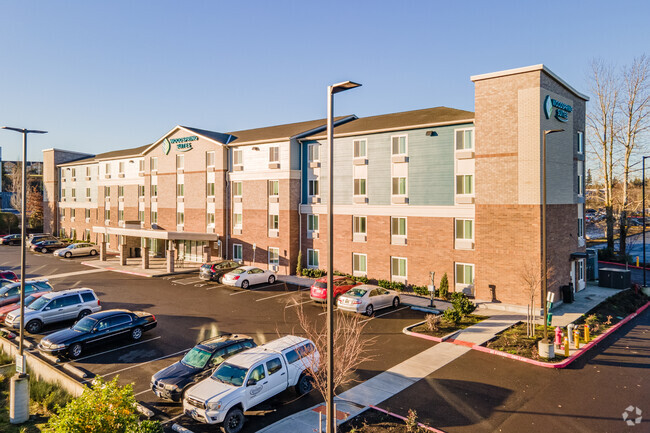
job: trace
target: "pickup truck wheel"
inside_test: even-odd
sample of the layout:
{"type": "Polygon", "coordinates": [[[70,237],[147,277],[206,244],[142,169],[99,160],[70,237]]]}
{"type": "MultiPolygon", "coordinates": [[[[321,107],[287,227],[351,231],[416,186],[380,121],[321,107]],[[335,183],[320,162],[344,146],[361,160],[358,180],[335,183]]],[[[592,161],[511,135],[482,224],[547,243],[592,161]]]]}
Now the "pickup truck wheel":
{"type": "Polygon", "coordinates": [[[305,374],[302,374],[299,379],[298,382],[295,387],[296,393],[299,395],[303,395],[310,392],[313,388],[312,379],[309,375],[305,374]]]}
{"type": "Polygon", "coordinates": [[[241,431],[243,427],[245,421],[243,413],[239,408],[232,408],[226,415],[223,422],[222,430],[226,433],[237,433],[241,431]]]}

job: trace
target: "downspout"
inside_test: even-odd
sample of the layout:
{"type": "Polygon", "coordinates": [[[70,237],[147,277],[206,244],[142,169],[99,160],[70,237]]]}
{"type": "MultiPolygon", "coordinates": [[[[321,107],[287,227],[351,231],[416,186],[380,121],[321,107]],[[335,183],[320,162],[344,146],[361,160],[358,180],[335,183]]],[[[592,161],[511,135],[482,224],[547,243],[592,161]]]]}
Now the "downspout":
{"type": "MultiPolygon", "coordinates": [[[[298,143],[300,144],[299,149],[300,149],[299,154],[300,160],[299,158],[300,177],[299,175],[300,183],[300,199],[298,204],[299,226],[299,253],[300,257],[303,255],[301,254],[302,248],[302,214],[301,212],[303,196],[303,147],[304,145],[301,139],[297,139],[298,143]]],[[[298,267],[302,267],[302,263],[298,263],[298,267]]]]}
{"type": "Polygon", "coordinates": [[[231,200],[229,176],[231,169],[230,154],[230,150],[228,145],[232,138],[232,135],[229,135],[227,142],[225,144],[227,152],[226,159],[226,170],[225,177],[226,193],[225,232],[224,230],[225,237],[224,241],[222,245],[222,251],[221,251],[223,259],[228,259],[229,249],[229,235],[230,231],[229,220],[229,215],[231,211],[231,205],[230,200],[231,200]]]}

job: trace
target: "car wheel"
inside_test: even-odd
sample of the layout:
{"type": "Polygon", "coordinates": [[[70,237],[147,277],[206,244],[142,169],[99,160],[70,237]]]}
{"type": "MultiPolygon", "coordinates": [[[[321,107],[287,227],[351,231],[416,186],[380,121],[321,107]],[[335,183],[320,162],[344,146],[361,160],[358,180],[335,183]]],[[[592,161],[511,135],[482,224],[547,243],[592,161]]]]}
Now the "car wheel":
{"type": "Polygon", "coordinates": [[[97,251],[93,249],[93,250],[90,251],[90,256],[94,256],[97,255],[97,251]]]}
{"type": "Polygon", "coordinates": [[[216,281],[218,282],[216,283],[222,284],[223,282],[223,276],[221,275],[222,276],[217,276],[216,281]]]}
{"type": "Polygon", "coordinates": [[[47,248],[42,248],[41,251],[43,253],[48,253],[48,252],[47,248]]]}
{"type": "Polygon", "coordinates": [[[275,281],[275,277],[276,276],[273,275],[269,276],[268,281],[269,284],[273,284],[275,281]]]}
{"type": "Polygon", "coordinates": [[[242,280],[241,286],[243,289],[247,289],[249,287],[249,283],[248,280],[244,280],[243,282],[242,280]]]}
{"type": "Polygon", "coordinates": [[[31,334],[35,334],[39,332],[42,328],[43,324],[40,320],[32,320],[25,325],[25,329],[31,334]]]}
{"type": "Polygon", "coordinates": [[[226,433],[237,433],[241,431],[243,427],[245,420],[243,413],[240,408],[232,408],[226,415],[223,422],[222,430],[226,433]]]}
{"type": "Polygon", "coordinates": [[[65,253],[64,257],[67,258],[71,258],[72,256],[71,251],[70,253],[69,251],[65,253]]]}
{"type": "Polygon", "coordinates": [[[141,327],[136,327],[132,329],[131,334],[131,339],[135,341],[137,341],[142,338],[143,331],[141,327]]]}
{"type": "Polygon", "coordinates": [[[82,351],[82,346],[80,343],[76,343],[69,347],[68,353],[69,357],[75,359],[79,357],[81,355],[82,351]]]}
{"type": "Polygon", "coordinates": [[[392,304],[394,308],[395,308],[399,307],[400,303],[400,301],[399,297],[395,297],[393,300],[392,304]]]}
{"type": "Polygon", "coordinates": [[[313,388],[312,378],[308,375],[303,373],[300,377],[295,387],[295,390],[298,395],[303,395],[309,393],[313,388]]]}
{"type": "Polygon", "coordinates": [[[78,321],[79,320],[88,315],[91,313],[89,310],[83,310],[79,313],[78,317],[78,321]]]}
{"type": "Polygon", "coordinates": [[[374,308],[372,304],[369,304],[366,308],[365,312],[367,316],[372,316],[373,312],[374,312],[374,308]]]}

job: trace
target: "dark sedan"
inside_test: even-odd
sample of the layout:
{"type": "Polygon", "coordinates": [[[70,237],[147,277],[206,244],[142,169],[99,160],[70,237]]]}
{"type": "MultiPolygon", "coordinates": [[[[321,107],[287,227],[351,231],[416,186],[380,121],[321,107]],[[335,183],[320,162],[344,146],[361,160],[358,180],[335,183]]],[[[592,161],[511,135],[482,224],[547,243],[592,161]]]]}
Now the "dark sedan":
{"type": "Polygon", "coordinates": [[[78,358],[83,351],[90,347],[105,344],[112,341],[128,338],[134,341],[140,340],[144,332],[154,328],[157,324],[155,316],[149,313],[139,311],[133,312],[121,309],[102,311],[86,316],[77,322],[70,328],[59,331],[49,335],[40,342],[37,348],[42,352],[56,356],[61,355],[66,355],[70,358],[78,358]]]}
{"type": "Polygon", "coordinates": [[[20,245],[21,241],[21,237],[20,234],[14,234],[12,235],[8,235],[0,239],[0,244],[5,245],[20,245]]]}
{"type": "Polygon", "coordinates": [[[221,262],[209,263],[203,264],[200,269],[199,277],[204,280],[216,281],[221,283],[223,275],[241,266],[241,264],[233,261],[226,260],[221,262]]]}
{"type": "Polygon", "coordinates": [[[209,376],[216,367],[229,357],[244,350],[257,347],[252,338],[244,335],[229,335],[216,337],[203,341],[190,350],[183,359],[154,374],[151,379],[151,387],[154,393],[160,398],[175,401],[182,401],[184,391],[199,381],[209,376]]]}
{"type": "Polygon", "coordinates": [[[49,239],[47,240],[39,241],[32,244],[30,248],[38,252],[47,253],[52,252],[58,249],[65,248],[68,244],[68,243],[61,241],[57,239],[49,239]]]}

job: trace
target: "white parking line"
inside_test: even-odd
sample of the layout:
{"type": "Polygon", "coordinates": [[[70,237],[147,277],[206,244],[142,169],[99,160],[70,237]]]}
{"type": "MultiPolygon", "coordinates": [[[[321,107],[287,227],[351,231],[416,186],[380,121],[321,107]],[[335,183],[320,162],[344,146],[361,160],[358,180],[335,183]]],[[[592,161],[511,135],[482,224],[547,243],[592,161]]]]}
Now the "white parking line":
{"type": "Polygon", "coordinates": [[[310,299],[308,300],[303,302],[297,303],[293,303],[289,305],[285,306],[285,309],[302,305],[306,303],[312,302],[312,300],[310,299]]]}
{"type": "MultiPolygon", "coordinates": [[[[103,374],[101,375],[104,377],[122,372],[127,370],[147,364],[153,362],[171,357],[175,356],[179,354],[184,353],[190,350],[192,348],[188,348],[177,352],[154,359],[147,361],[143,362],[111,372],[103,374]]],[[[93,380],[91,379],[81,383],[87,382],[93,380]]]]}
{"type": "Polygon", "coordinates": [[[35,279],[50,279],[63,278],[76,275],[81,275],[109,271],[106,269],[90,269],[92,270],[88,270],[72,272],[59,274],[42,276],[35,279]]]}
{"type": "Polygon", "coordinates": [[[134,397],[145,393],[148,392],[152,392],[151,389],[147,389],[147,390],[134,394],[134,397]]]}
{"type": "Polygon", "coordinates": [[[285,284],[283,283],[273,283],[275,284],[263,286],[252,289],[242,289],[242,291],[240,291],[233,293],[230,294],[231,296],[244,293],[249,293],[257,290],[266,289],[276,286],[280,284],[285,284]]]}
{"type": "Polygon", "coordinates": [[[177,419],[185,415],[183,411],[182,413],[178,415],[173,417],[174,418],[168,418],[170,419],[163,420],[163,424],[168,423],[177,419]]]}
{"type": "Polygon", "coordinates": [[[161,338],[161,336],[158,336],[151,339],[145,340],[120,347],[116,348],[106,351],[90,355],[61,363],[62,364],[64,364],[72,362],[77,362],[81,360],[102,355],[108,353],[137,345],[156,340],[161,338]]]}
{"type": "Polygon", "coordinates": [[[400,311],[411,307],[405,306],[385,313],[380,315],[376,315],[367,319],[361,321],[358,323],[363,323],[374,319],[380,317],[400,311]]]}
{"type": "Polygon", "coordinates": [[[171,282],[175,284],[187,285],[200,282],[201,281],[203,281],[199,278],[187,278],[189,279],[184,279],[172,280],[171,282]]]}
{"type": "MultiPolygon", "coordinates": [[[[327,314],[327,311],[325,311],[323,312],[318,314],[319,316],[322,315],[327,314]]],[[[340,310],[339,309],[335,307],[333,311],[335,312],[340,310]]]]}
{"type": "Polygon", "coordinates": [[[308,290],[308,288],[304,288],[296,291],[288,291],[284,293],[279,294],[266,297],[258,299],[256,299],[256,303],[257,302],[273,298],[288,295],[286,294],[298,293],[305,290],[308,290]]]}

